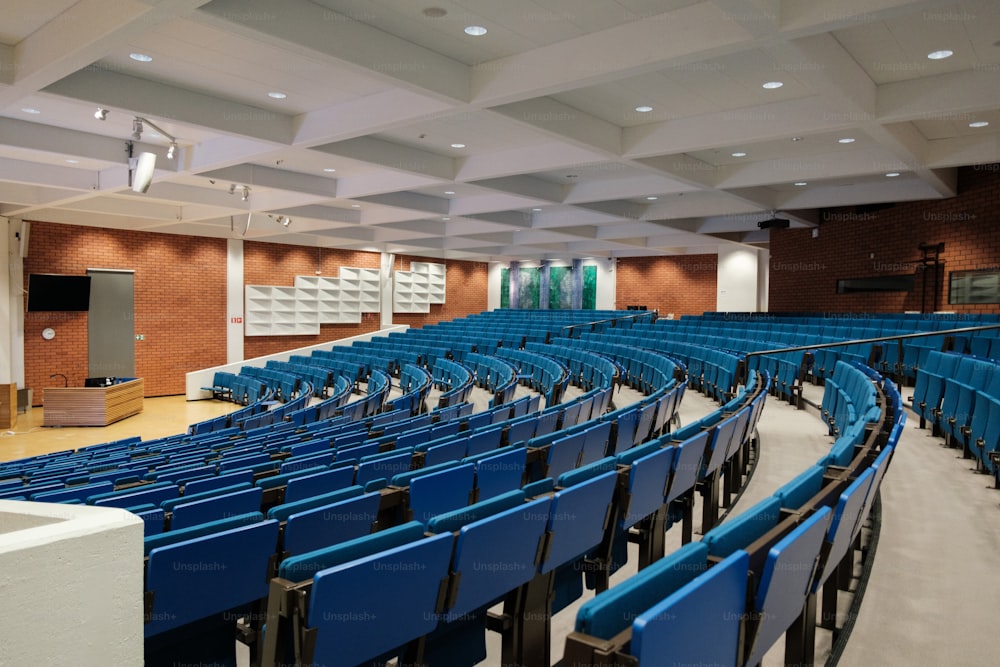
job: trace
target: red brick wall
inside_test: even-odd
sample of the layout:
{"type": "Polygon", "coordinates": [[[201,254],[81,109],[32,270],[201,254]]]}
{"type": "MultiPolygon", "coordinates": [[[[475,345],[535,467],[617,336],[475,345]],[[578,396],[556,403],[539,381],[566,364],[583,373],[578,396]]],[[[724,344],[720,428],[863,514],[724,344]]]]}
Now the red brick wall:
{"type": "Polygon", "coordinates": [[[430,304],[430,313],[394,313],[392,317],[394,323],[408,325],[414,328],[463,317],[486,310],[488,301],[488,264],[484,262],[434,259],[407,255],[397,255],[392,269],[409,271],[411,261],[446,264],[446,295],[444,304],[430,304]]]}
{"type": "Polygon", "coordinates": [[[718,255],[684,255],[676,256],[621,258],[617,264],[616,295],[617,307],[623,309],[629,305],[645,305],[651,310],[658,310],[662,318],[668,313],[673,313],[678,318],[683,315],[697,315],[716,309],[716,297],[718,262],[718,255]]]}
{"type": "Polygon", "coordinates": [[[927,278],[928,294],[924,295],[920,244],[945,243],[941,256],[946,265],[939,271],[938,309],[963,313],[1000,312],[999,304],[966,305],[948,304],[948,274],[953,271],[1000,269],[1000,165],[993,164],[959,169],[958,196],[948,199],[900,203],[888,208],[872,212],[858,212],[854,207],[825,210],[817,239],[809,229],[771,230],[769,310],[773,312],[899,312],[911,310],[933,311],[933,272],[927,278]],[[880,292],[836,294],[837,279],[898,275],[914,275],[914,289],[908,292],[880,292]]]}
{"type": "MultiPolygon", "coordinates": [[[[246,241],[244,245],[244,282],[248,285],[277,285],[292,286],[296,275],[315,275],[317,270],[325,277],[337,277],[341,266],[379,270],[380,266],[380,254],[369,252],[246,241]]],[[[377,313],[364,313],[360,324],[322,324],[319,335],[273,336],[250,336],[244,338],[244,358],[249,359],[379,330],[381,316],[377,313]]]]}
{"type": "MultiPolygon", "coordinates": [[[[144,335],[144,340],[135,342],[136,375],[144,378],[146,396],[174,395],[184,393],[186,372],[225,362],[225,317],[226,241],[219,239],[105,229],[33,221],[29,254],[23,263],[26,289],[30,273],[56,273],[84,275],[87,268],[134,269],[135,333],[144,335]]],[[[52,373],[66,374],[70,386],[81,386],[88,373],[87,313],[25,312],[25,386],[34,388],[33,403],[40,406],[44,398],[44,387],[62,384],[61,378],[49,379],[52,373]],[[51,341],[42,340],[41,329],[54,327],[57,336],[51,341]]]]}

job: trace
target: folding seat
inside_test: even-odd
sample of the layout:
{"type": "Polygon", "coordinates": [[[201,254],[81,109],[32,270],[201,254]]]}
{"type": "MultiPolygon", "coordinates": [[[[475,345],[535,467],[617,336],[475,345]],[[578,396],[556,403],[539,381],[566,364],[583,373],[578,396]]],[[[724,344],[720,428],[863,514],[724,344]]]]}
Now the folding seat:
{"type": "Polygon", "coordinates": [[[422,524],[413,522],[284,560],[279,569],[279,580],[272,584],[263,652],[267,663],[282,664],[291,658],[293,647],[304,663],[348,667],[382,656],[391,657],[405,650],[407,645],[432,631],[438,623],[440,585],[447,577],[455,537],[449,534],[424,537],[422,524]],[[297,591],[303,600],[303,613],[293,621],[290,610],[283,607],[282,600],[297,591]],[[415,568],[423,575],[413,578],[415,568]]]}
{"type": "Polygon", "coordinates": [[[741,641],[742,619],[746,607],[748,566],[746,552],[737,552],[709,569],[707,563],[707,549],[701,543],[689,543],[616,586],[599,594],[582,606],[577,613],[574,633],[567,638],[563,663],[568,664],[597,664],[609,658],[616,664],[738,664],[741,641]]]}
{"type": "Polygon", "coordinates": [[[204,494],[195,494],[194,499],[189,501],[184,497],[177,499],[183,502],[168,501],[160,505],[162,509],[170,512],[170,529],[175,530],[222,519],[250,513],[261,510],[262,488],[250,488],[223,494],[218,494],[203,498],[204,494]]]}
{"type": "MultiPolygon", "coordinates": [[[[746,665],[758,665],[766,653],[783,634],[788,630],[803,611],[814,576],[815,564],[828,531],[832,513],[829,507],[823,507],[815,512],[774,545],[768,552],[751,605],[755,622],[748,624],[747,634],[749,650],[746,665]]],[[[786,659],[795,654],[797,637],[787,636],[786,641],[786,659]]]]}
{"type": "Polygon", "coordinates": [[[291,514],[287,518],[282,535],[282,544],[284,552],[293,556],[299,555],[338,544],[370,534],[377,521],[381,497],[379,493],[368,493],[291,514]]]}
{"type": "Polygon", "coordinates": [[[250,517],[237,517],[198,528],[205,533],[192,537],[195,531],[173,535],[167,533],[146,538],[147,547],[155,540],[156,546],[148,549],[145,579],[146,622],[144,628],[146,665],[176,664],[181,663],[221,664],[235,661],[233,637],[237,619],[251,612],[254,604],[267,596],[267,578],[278,535],[278,521],[261,520],[259,513],[250,517]],[[175,542],[169,540],[186,538],[175,542]]]}
{"type": "Polygon", "coordinates": [[[445,610],[438,628],[426,638],[425,656],[428,664],[471,665],[486,658],[485,634],[487,609],[533,579],[540,563],[539,547],[548,524],[552,498],[542,497],[512,507],[481,516],[475,505],[464,508],[453,515],[442,515],[429,522],[428,531],[437,534],[445,532],[455,533],[455,544],[449,572],[450,583],[445,610]]]}

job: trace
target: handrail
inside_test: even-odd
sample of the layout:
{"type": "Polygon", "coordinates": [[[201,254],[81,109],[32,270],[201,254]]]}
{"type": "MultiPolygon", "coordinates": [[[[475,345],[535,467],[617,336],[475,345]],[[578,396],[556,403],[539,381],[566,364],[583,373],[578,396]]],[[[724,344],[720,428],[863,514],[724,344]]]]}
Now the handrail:
{"type": "MultiPolygon", "coordinates": [[[[943,330],[920,332],[832,342],[807,345],[746,352],[741,363],[742,368],[737,370],[737,377],[739,382],[743,381],[748,365],[745,360],[752,356],[760,356],[790,352],[806,351],[861,344],[896,341],[901,345],[903,340],[907,339],[924,338],[934,336],[946,336],[963,333],[1000,329],[1000,323],[994,324],[943,330]]],[[[903,359],[901,353],[899,359],[903,359]]]]}
{"type": "Polygon", "coordinates": [[[567,330],[571,330],[577,327],[593,327],[594,325],[601,324],[608,322],[615,322],[621,320],[636,319],[636,318],[653,316],[654,321],[655,321],[658,310],[636,311],[636,314],[603,319],[589,322],[578,323],[570,325],[566,325],[560,328],[560,332],[567,330]]]}

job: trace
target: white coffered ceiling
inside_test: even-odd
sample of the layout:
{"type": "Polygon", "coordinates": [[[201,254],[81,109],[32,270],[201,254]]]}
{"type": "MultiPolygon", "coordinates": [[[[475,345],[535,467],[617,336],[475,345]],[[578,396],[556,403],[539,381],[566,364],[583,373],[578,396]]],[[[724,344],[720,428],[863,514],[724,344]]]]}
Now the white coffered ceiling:
{"type": "Polygon", "coordinates": [[[799,227],[815,224],[817,208],[954,196],[958,166],[1000,162],[1000,2],[890,0],[140,0],[0,0],[0,216],[53,222],[229,238],[243,236],[256,240],[479,260],[711,253],[730,243],[765,244],[768,234],[756,224],[778,213],[799,227]],[[178,140],[176,159],[165,156],[169,141],[147,125],[132,150],[157,152],[157,171],[147,194],[130,191],[127,148],[135,116],[144,117],[178,140]],[[471,24],[487,28],[481,37],[463,32],[471,24]],[[936,61],[926,56],[944,48],[954,54],[936,61]],[[98,105],[109,110],[106,122],[93,117],[98,105]],[[267,215],[293,218],[286,229],[267,215]]]}

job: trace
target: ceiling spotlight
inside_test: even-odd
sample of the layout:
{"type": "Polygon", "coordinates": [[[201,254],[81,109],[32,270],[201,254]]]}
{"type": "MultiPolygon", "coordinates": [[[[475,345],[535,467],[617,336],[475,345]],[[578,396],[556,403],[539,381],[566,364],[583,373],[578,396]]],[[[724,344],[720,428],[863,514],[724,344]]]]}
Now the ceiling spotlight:
{"type": "Polygon", "coordinates": [[[170,142],[166,155],[168,159],[174,159],[176,153],[177,147],[176,142],[170,142]]]}
{"type": "Polygon", "coordinates": [[[143,121],[139,118],[135,118],[133,122],[133,128],[132,139],[136,141],[140,140],[143,130],[143,121]]]}
{"type": "Polygon", "coordinates": [[[278,100],[282,100],[287,98],[287,94],[282,92],[276,91],[272,91],[267,93],[268,97],[278,100]]]}
{"type": "Polygon", "coordinates": [[[250,190],[248,186],[243,186],[241,192],[241,200],[245,202],[248,201],[249,197],[250,190]]]}
{"type": "Polygon", "coordinates": [[[291,218],[290,218],[286,216],[281,216],[280,218],[279,216],[279,221],[283,226],[287,228],[291,223],[291,218]]]}
{"type": "Polygon", "coordinates": [[[784,84],[780,81],[771,81],[763,84],[762,85],[763,88],[770,90],[781,88],[784,84]]]}
{"type": "Polygon", "coordinates": [[[129,58],[138,62],[148,63],[153,60],[152,56],[142,53],[134,52],[129,54],[129,58]]]}
{"type": "Polygon", "coordinates": [[[32,115],[36,115],[41,113],[41,111],[35,108],[31,107],[22,107],[21,110],[24,113],[32,115]]]}
{"type": "Polygon", "coordinates": [[[635,111],[641,113],[647,113],[652,111],[654,107],[647,105],[642,105],[635,107],[635,111]]]}
{"type": "Polygon", "coordinates": [[[747,156],[747,152],[738,151],[731,153],[732,158],[733,157],[743,157],[747,156]]]}
{"type": "Polygon", "coordinates": [[[452,143],[450,148],[458,149],[465,148],[467,144],[461,143],[452,143]]]}
{"type": "Polygon", "coordinates": [[[798,187],[806,186],[808,183],[804,181],[798,181],[793,184],[798,187]]]}
{"type": "Polygon", "coordinates": [[[889,172],[885,174],[886,177],[893,178],[900,176],[900,172],[889,172]]]}
{"type": "Polygon", "coordinates": [[[471,36],[480,36],[484,35],[488,32],[486,28],[482,26],[474,25],[470,25],[463,29],[465,33],[471,36]]]}
{"type": "Polygon", "coordinates": [[[987,121],[975,121],[968,124],[969,128],[980,128],[989,126],[990,123],[987,121]]]}
{"type": "Polygon", "coordinates": [[[955,53],[951,50],[943,49],[945,50],[939,50],[933,51],[927,54],[927,58],[933,60],[942,60],[952,56],[955,53]]]}
{"type": "Polygon", "coordinates": [[[95,119],[102,121],[106,121],[109,111],[108,109],[102,107],[98,107],[94,114],[95,119]]]}
{"type": "Polygon", "coordinates": [[[236,188],[237,188],[236,184],[231,184],[230,188],[229,189],[229,194],[231,195],[235,194],[236,188]]]}
{"type": "Polygon", "coordinates": [[[648,196],[645,198],[649,201],[654,201],[658,199],[658,197],[656,196],[648,196]]]}
{"type": "Polygon", "coordinates": [[[838,143],[843,144],[849,144],[855,142],[855,139],[852,137],[845,137],[838,139],[838,143]]]}

